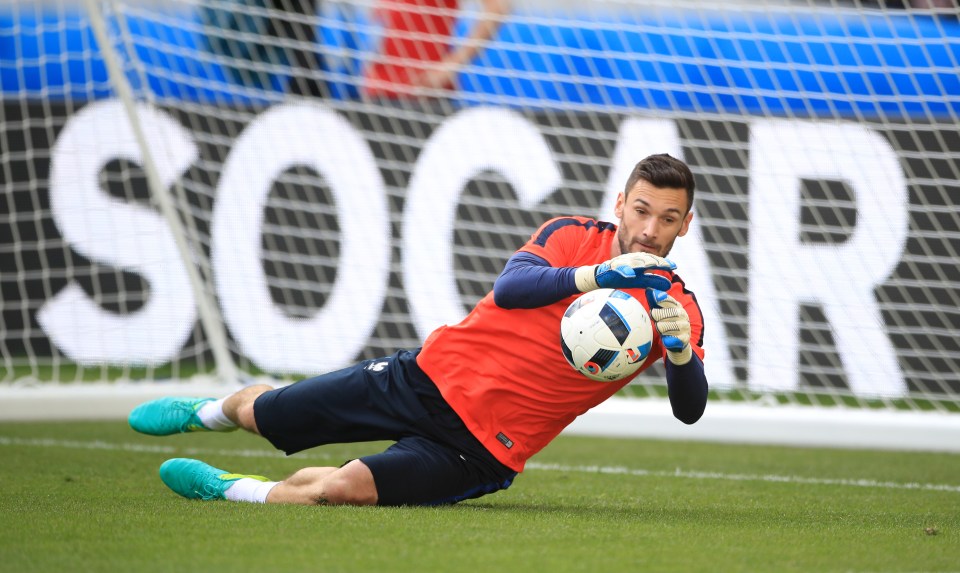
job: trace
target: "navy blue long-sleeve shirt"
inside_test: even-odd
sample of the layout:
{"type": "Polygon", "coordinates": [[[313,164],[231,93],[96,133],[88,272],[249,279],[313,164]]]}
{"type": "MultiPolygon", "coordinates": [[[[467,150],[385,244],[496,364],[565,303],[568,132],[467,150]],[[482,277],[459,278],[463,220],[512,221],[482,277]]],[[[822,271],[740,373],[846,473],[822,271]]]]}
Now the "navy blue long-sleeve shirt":
{"type": "MultiPolygon", "coordinates": [[[[553,267],[544,259],[530,253],[519,251],[512,256],[495,282],[493,289],[495,304],[506,309],[525,309],[541,307],[552,304],[578,293],[574,277],[576,267],[553,267]]],[[[699,420],[705,411],[708,393],[708,386],[702,360],[694,352],[692,358],[686,365],[678,366],[666,359],[666,378],[669,398],[674,416],[685,424],[692,424],[699,420]]]]}

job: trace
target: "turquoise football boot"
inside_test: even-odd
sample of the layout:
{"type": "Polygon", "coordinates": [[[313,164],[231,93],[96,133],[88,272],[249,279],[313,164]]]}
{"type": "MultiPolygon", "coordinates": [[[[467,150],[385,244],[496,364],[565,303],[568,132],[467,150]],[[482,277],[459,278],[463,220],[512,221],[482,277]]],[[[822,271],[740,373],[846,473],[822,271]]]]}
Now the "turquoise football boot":
{"type": "Polygon", "coordinates": [[[269,481],[267,477],[252,475],[232,474],[198,460],[183,458],[176,458],[165,461],[160,467],[159,471],[161,479],[171,490],[188,499],[198,499],[208,501],[226,499],[225,492],[233,483],[242,478],[249,478],[264,482],[269,481]]]}
{"type": "Polygon", "coordinates": [[[155,436],[165,436],[180,433],[203,431],[211,431],[202,424],[197,414],[198,409],[206,403],[215,400],[211,398],[199,398],[167,397],[147,402],[138,406],[129,414],[128,422],[131,427],[138,432],[155,436]]]}

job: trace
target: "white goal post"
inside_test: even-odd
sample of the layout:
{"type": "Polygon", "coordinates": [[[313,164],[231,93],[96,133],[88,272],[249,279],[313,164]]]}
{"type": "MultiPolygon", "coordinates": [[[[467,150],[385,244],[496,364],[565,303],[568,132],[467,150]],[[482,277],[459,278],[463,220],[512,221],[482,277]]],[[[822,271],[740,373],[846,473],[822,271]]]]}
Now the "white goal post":
{"type": "Polygon", "coordinates": [[[668,152],[690,163],[698,181],[694,225],[670,253],[706,315],[705,349],[712,395],[707,418],[692,428],[670,419],[662,368],[655,367],[571,427],[572,432],[823,445],[960,451],[960,27],[957,8],[918,9],[907,2],[756,0],[722,4],[703,0],[514,0],[506,14],[485,14],[478,0],[454,8],[421,7],[420,27],[453,23],[446,40],[427,29],[405,31],[408,47],[437,43],[472,48],[473,57],[457,71],[454,90],[422,88],[397,98],[371,95],[370,67],[385,57],[383,4],[374,0],[84,0],[15,1],[0,12],[0,418],[122,416],[136,401],[171,389],[226,393],[251,377],[284,383],[419,344],[437,324],[457,321],[488,291],[506,259],[548,217],[573,214],[606,219],[633,163],[649,153],[668,152]],[[489,41],[469,36],[485,20],[493,23],[489,41]]]}

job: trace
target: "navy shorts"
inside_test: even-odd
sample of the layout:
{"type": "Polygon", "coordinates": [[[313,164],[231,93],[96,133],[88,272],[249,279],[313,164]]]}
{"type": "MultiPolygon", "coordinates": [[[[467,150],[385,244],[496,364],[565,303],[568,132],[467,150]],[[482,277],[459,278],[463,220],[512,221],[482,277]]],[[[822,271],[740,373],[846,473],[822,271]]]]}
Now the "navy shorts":
{"type": "Polygon", "coordinates": [[[277,448],[290,454],[325,444],[390,440],[396,442],[381,453],[359,458],[373,473],[380,505],[433,505],[451,503],[477,497],[509,487],[516,475],[515,471],[500,463],[469,431],[459,417],[443,399],[435,385],[416,364],[417,351],[402,351],[392,356],[362,362],[354,366],[308,379],[264,393],[255,400],[254,415],[260,433],[277,448]]]}

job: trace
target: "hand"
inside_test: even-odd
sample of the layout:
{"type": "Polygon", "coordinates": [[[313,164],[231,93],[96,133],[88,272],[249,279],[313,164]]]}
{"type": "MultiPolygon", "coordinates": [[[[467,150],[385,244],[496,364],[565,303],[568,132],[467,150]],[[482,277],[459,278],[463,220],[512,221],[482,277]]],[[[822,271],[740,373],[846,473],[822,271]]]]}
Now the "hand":
{"type": "Polygon", "coordinates": [[[411,85],[417,87],[432,90],[450,90],[455,89],[458,70],[456,66],[442,62],[429,68],[420,71],[410,75],[410,81],[411,85]]]}
{"type": "Polygon", "coordinates": [[[650,314],[667,350],[667,357],[673,364],[681,366],[689,362],[692,357],[692,350],[690,346],[691,327],[688,314],[676,299],[661,290],[647,289],[646,294],[650,309],[650,314]]]}
{"type": "Polygon", "coordinates": [[[623,254],[598,265],[590,265],[578,268],[575,275],[576,285],[581,292],[585,292],[599,288],[652,288],[660,290],[666,290],[670,288],[671,282],[669,278],[653,274],[646,274],[650,270],[674,270],[677,266],[667,259],[647,253],[639,252],[623,254]]]}

